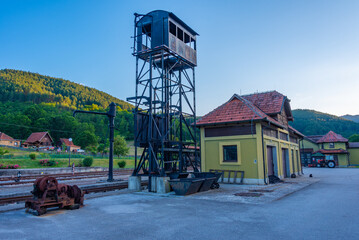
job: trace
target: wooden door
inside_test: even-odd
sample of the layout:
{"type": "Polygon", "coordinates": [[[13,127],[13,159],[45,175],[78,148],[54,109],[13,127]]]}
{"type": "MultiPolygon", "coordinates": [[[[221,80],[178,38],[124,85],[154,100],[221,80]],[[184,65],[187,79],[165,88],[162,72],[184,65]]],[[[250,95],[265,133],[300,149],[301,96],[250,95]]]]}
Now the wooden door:
{"type": "Polygon", "coordinates": [[[267,158],[268,172],[268,176],[274,175],[274,171],[273,156],[273,147],[269,146],[267,146],[267,158]]]}

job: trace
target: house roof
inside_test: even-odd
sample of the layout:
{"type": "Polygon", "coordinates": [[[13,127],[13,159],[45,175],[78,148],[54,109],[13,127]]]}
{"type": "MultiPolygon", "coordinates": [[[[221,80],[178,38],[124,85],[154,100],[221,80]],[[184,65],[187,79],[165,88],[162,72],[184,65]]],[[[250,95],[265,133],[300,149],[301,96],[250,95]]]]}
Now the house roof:
{"type": "Polygon", "coordinates": [[[281,112],[283,108],[284,107],[289,118],[292,118],[292,113],[289,105],[289,101],[290,101],[287,97],[280,93],[276,91],[270,91],[268,92],[257,93],[246,95],[242,95],[242,97],[250,101],[251,102],[264,112],[269,115],[273,114],[277,114],[281,112]]]}
{"type": "Polygon", "coordinates": [[[3,140],[14,141],[15,139],[2,132],[0,132],[0,140],[3,140]]]}
{"type": "Polygon", "coordinates": [[[79,147],[81,146],[74,145],[73,142],[66,138],[60,138],[60,141],[67,146],[72,147],[79,147]]]}
{"type": "Polygon", "coordinates": [[[321,149],[315,152],[315,153],[330,154],[347,154],[348,152],[346,150],[340,149],[326,150],[328,149],[321,149]]]}
{"type": "Polygon", "coordinates": [[[42,138],[43,139],[47,134],[52,142],[53,141],[51,137],[48,132],[37,132],[33,133],[29,136],[25,142],[26,143],[30,143],[41,142],[42,138]]]}
{"type": "Polygon", "coordinates": [[[317,141],[317,143],[321,143],[336,142],[348,142],[348,139],[347,139],[343,137],[339,134],[334,133],[336,132],[330,131],[329,132],[317,141]]]}
{"type": "Polygon", "coordinates": [[[264,112],[247,99],[241,96],[234,94],[227,102],[215,109],[198,120],[196,123],[197,126],[210,125],[229,123],[236,123],[240,122],[253,121],[264,120],[281,127],[285,127],[274,119],[269,116],[264,112]]]}
{"type": "Polygon", "coordinates": [[[301,148],[300,151],[303,152],[308,152],[312,153],[313,152],[313,148],[301,148]]]}
{"type": "Polygon", "coordinates": [[[349,148],[359,148],[359,142],[349,142],[349,148]]]}
{"type": "Polygon", "coordinates": [[[323,135],[312,135],[308,136],[305,136],[306,139],[312,142],[317,143],[317,141],[323,137],[323,135]]]}

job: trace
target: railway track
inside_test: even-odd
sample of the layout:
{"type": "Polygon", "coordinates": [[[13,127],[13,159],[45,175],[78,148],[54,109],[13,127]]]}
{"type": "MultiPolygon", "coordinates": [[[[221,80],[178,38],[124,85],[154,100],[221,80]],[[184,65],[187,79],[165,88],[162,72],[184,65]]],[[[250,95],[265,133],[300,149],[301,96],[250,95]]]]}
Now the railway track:
{"type": "MultiPolygon", "coordinates": [[[[20,180],[35,179],[39,177],[49,176],[57,178],[62,177],[89,176],[103,175],[107,175],[108,173],[108,171],[99,171],[95,172],[82,172],[68,173],[49,174],[37,175],[30,175],[22,176],[20,180]]],[[[0,182],[7,181],[14,181],[18,178],[16,177],[10,176],[12,177],[0,177],[0,182]]],[[[131,169],[124,169],[122,170],[114,170],[114,174],[121,173],[132,173],[133,170],[131,169]]]]}
{"type": "MultiPolygon", "coordinates": [[[[128,183],[127,181],[116,184],[101,186],[92,186],[88,187],[84,186],[85,187],[80,187],[85,193],[86,194],[99,192],[103,192],[123,189],[128,188],[128,183]]],[[[33,195],[29,194],[25,194],[23,195],[4,197],[0,198],[0,205],[3,205],[11,203],[22,202],[26,201],[28,199],[32,199],[33,195]]],[[[140,185],[145,186],[147,185],[147,181],[143,181],[140,185]]]]}
{"type": "MultiPolygon", "coordinates": [[[[70,180],[87,179],[103,177],[107,177],[107,174],[100,174],[98,175],[92,175],[74,176],[58,177],[57,176],[57,180],[70,180]]],[[[28,184],[32,184],[35,180],[35,178],[28,178],[32,180],[22,180],[18,182],[13,181],[1,182],[0,183],[0,187],[3,186],[15,185],[28,184]]],[[[116,173],[112,176],[121,176],[125,175],[125,173],[116,173]]]]}
{"type": "MultiPolygon", "coordinates": [[[[108,175],[108,171],[103,171],[99,172],[88,172],[68,173],[52,174],[36,175],[32,175],[22,176],[20,181],[16,181],[18,177],[0,177],[0,187],[3,186],[21,185],[24,184],[31,184],[39,177],[49,176],[57,178],[59,180],[67,180],[86,179],[103,177],[107,177],[108,175]]],[[[133,173],[131,169],[122,169],[120,170],[115,170],[114,172],[114,176],[120,176],[133,173]]]]}

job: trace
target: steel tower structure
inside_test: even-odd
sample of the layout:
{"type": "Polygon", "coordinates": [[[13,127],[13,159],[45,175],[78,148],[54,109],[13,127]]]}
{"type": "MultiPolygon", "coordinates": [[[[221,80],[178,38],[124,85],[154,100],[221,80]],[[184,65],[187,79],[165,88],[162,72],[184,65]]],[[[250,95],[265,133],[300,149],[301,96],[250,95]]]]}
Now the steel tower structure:
{"type": "Polygon", "coordinates": [[[135,13],[135,22],[133,53],[136,59],[136,89],[135,96],[126,99],[134,104],[135,132],[135,164],[133,176],[149,176],[149,180],[153,176],[167,176],[172,173],[179,173],[186,172],[188,167],[192,167],[194,171],[198,171],[199,161],[196,130],[195,121],[196,117],[195,92],[195,68],[197,64],[196,45],[196,39],[197,33],[171,12],[157,10],[144,15],[135,13]],[[140,147],[143,151],[141,157],[136,157],[140,147]]]}

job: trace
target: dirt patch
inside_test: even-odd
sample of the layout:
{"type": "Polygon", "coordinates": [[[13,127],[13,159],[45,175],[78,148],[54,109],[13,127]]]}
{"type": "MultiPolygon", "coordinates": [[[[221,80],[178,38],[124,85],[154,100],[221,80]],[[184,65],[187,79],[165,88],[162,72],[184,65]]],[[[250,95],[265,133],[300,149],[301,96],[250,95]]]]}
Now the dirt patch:
{"type": "Polygon", "coordinates": [[[237,196],[252,197],[259,197],[263,195],[263,193],[251,192],[240,192],[242,193],[237,193],[233,195],[237,196]]]}

